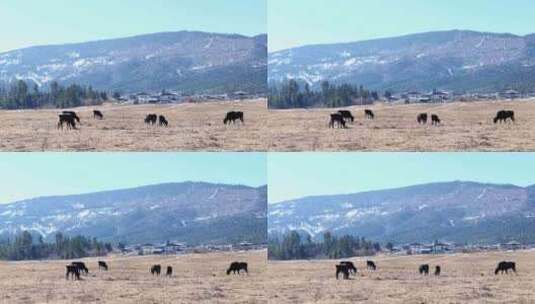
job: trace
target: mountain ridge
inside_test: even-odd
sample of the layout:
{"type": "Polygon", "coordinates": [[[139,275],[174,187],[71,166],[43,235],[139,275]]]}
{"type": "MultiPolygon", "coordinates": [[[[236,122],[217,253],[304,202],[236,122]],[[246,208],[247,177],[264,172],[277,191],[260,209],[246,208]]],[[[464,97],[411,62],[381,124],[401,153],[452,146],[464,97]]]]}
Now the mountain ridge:
{"type": "Polygon", "coordinates": [[[523,36],[507,33],[497,33],[462,30],[450,30],[410,34],[400,36],[339,43],[307,45],[268,53],[268,78],[271,85],[277,85],[288,79],[295,79],[307,83],[317,90],[321,81],[325,81],[363,85],[368,88],[376,90],[392,90],[396,92],[407,90],[424,90],[442,89],[463,92],[469,91],[480,92],[494,92],[509,88],[516,88],[520,90],[533,90],[532,77],[523,77],[530,74],[535,68],[535,45],[532,33],[523,36]]]}
{"type": "Polygon", "coordinates": [[[535,234],[529,232],[535,228],[535,184],[524,187],[508,184],[500,184],[458,181],[423,184],[398,188],[338,195],[315,196],[289,200],[268,206],[268,231],[272,234],[283,234],[294,229],[318,237],[324,232],[330,231],[336,234],[353,234],[380,241],[415,242],[441,240],[458,242],[491,243],[512,240],[527,242],[535,242],[535,234]]]}
{"type": "Polygon", "coordinates": [[[253,93],[265,92],[267,90],[265,82],[267,53],[266,33],[251,37],[238,34],[212,33],[196,31],[180,31],[137,35],[128,37],[62,44],[34,46],[0,53],[0,81],[9,83],[20,79],[33,82],[39,86],[45,86],[54,81],[64,84],[73,84],[90,85],[99,90],[117,90],[130,93],[144,91],[158,92],[165,89],[189,92],[226,93],[243,90],[253,93]]]}
{"type": "Polygon", "coordinates": [[[242,241],[265,242],[267,191],[266,186],[257,187],[200,182],[182,182],[149,185],[139,187],[82,194],[58,196],[47,196],[23,200],[0,206],[0,235],[7,237],[17,234],[24,230],[50,238],[58,232],[70,235],[80,234],[98,238],[107,241],[133,243],[163,241],[171,239],[183,241],[191,244],[208,243],[225,243],[242,241]]]}

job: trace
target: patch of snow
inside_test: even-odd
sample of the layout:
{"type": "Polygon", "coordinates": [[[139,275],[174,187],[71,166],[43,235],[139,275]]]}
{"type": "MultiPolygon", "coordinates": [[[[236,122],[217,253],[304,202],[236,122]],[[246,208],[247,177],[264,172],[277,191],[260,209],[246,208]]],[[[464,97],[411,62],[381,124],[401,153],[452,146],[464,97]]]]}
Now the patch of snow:
{"type": "Polygon", "coordinates": [[[278,58],[271,58],[270,60],[269,58],[268,64],[269,66],[282,65],[286,65],[291,63],[293,61],[289,58],[280,59],[278,58]]]}
{"type": "Polygon", "coordinates": [[[353,206],[351,203],[347,202],[342,204],[341,203],[341,207],[345,209],[349,209],[354,207],[353,206]]]}
{"type": "Polygon", "coordinates": [[[323,215],[318,215],[309,217],[308,220],[313,222],[324,221],[331,221],[331,222],[336,220],[340,217],[339,216],[338,214],[321,214],[323,215]]]}
{"type": "Polygon", "coordinates": [[[204,46],[204,49],[207,49],[211,47],[213,43],[214,38],[212,37],[210,37],[210,39],[208,43],[204,46]]]}
{"type": "Polygon", "coordinates": [[[275,217],[279,217],[292,215],[295,212],[291,209],[285,210],[281,209],[277,209],[273,211],[271,211],[270,210],[269,215],[275,217]]]}
{"type": "Polygon", "coordinates": [[[72,208],[75,209],[79,210],[80,209],[84,209],[85,207],[85,205],[80,203],[74,203],[73,205],[72,203],[72,208]]]}
{"type": "Polygon", "coordinates": [[[67,53],[67,55],[69,58],[73,58],[73,59],[81,57],[79,56],[81,55],[77,52],[69,52],[71,53],[67,53]]]}
{"type": "Polygon", "coordinates": [[[210,200],[214,199],[217,194],[218,194],[219,188],[214,189],[216,190],[207,198],[210,200]]]}
{"type": "Polygon", "coordinates": [[[214,65],[210,64],[205,64],[207,65],[204,65],[194,66],[189,69],[195,71],[197,70],[201,70],[210,68],[214,65]]]}
{"type": "Polygon", "coordinates": [[[17,209],[19,210],[9,210],[5,211],[1,214],[0,215],[12,218],[18,216],[24,216],[25,214],[25,210],[17,209]]]}
{"type": "Polygon", "coordinates": [[[352,58],[350,59],[345,61],[344,64],[346,66],[350,66],[356,63],[357,61],[357,59],[356,58],[352,58]]]}
{"type": "Polygon", "coordinates": [[[480,48],[483,44],[486,39],[486,37],[482,37],[481,41],[477,44],[476,44],[475,48],[480,48]]]}
{"type": "Polygon", "coordinates": [[[485,195],[487,191],[487,188],[484,188],[481,193],[477,196],[476,200],[480,200],[485,195]]]}

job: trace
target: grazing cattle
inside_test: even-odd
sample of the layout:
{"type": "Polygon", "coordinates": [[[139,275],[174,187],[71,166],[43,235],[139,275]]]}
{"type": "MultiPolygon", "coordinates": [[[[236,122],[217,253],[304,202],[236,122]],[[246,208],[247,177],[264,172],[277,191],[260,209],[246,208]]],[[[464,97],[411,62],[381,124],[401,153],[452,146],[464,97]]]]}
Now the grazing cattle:
{"type": "Polygon", "coordinates": [[[163,126],[167,127],[168,126],[168,122],[164,116],[162,115],[160,115],[159,118],[159,126],[163,126]]]}
{"type": "Polygon", "coordinates": [[[417,122],[420,124],[426,124],[427,122],[427,113],[420,113],[417,117],[417,122]]]}
{"type": "Polygon", "coordinates": [[[338,264],[340,265],[335,265],[336,267],[336,279],[338,280],[340,272],[341,273],[343,274],[343,279],[347,280],[348,279],[349,279],[350,270],[348,265],[342,264],[338,264]]]}
{"type": "Polygon", "coordinates": [[[63,125],[66,124],[68,130],[69,129],[76,129],[76,124],[75,119],[72,115],[66,114],[59,114],[59,121],[57,125],[58,130],[59,128],[63,129],[63,125]]]}
{"type": "Polygon", "coordinates": [[[505,271],[506,274],[508,274],[508,271],[511,270],[516,273],[516,263],[514,262],[513,262],[504,261],[500,262],[495,270],[495,275],[497,275],[499,271],[502,275],[505,271]]]}
{"type": "Polygon", "coordinates": [[[228,124],[230,124],[232,121],[233,125],[237,120],[241,121],[242,125],[244,122],[244,113],[240,111],[230,111],[229,113],[228,111],[223,121],[225,125],[228,124]]]}
{"type": "Polygon", "coordinates": [[[106,271],[108,271],[108,266],[106,262],[102,261],[98,261],[99,270],[102,269],[106,271]]]}
{"type": "Polygon", "coordinates": [[[156,124],[158,117],[156,114],[148,114],[145,119],[145,121],[144,119],[145,124],[153,125],[156,124]]]}
{"type": "Polygon", "coordinates": [[[420,265],[419,269],[419,273],[424,275],[428,275],[429,273],[429,265],[427,264],[423,264],[421,265],[420,265]]]}
{"type": "Polygon", "coordinates": [[[171,277],[173,272],[173,268],[171,266],[167,266],[166,272],[166,276],[169,277],[171,277]]]}
{"type": "Polygon", "coordinates": [[[80,270],[77,266],[73,265],[67,265],[66,268],[66,279],[69,280],[69,276],[74,280],[80,280],[80,270]]]}
{"type": "Polygon", "coordinates": [[[234,273],[232,274],[237,274],[239,275],[241,270],[244,270],[247,274],[248,272],[248,264],[244,262],[232,262],[226,272],[228,276],[232,271],[234,273]]]}
{"type": "Polygon", "coordinates": [[[150,270],[150,271],[152,275],[156,275],[159,276],[161,272],[161,265],[153,265],[150,270]]]}
{"type": "Polygon", "coordinates": [[[357,273],[357,269],[354,265],[353,262],[349,261],[342,261],[338,264],[342,265],[346,265],[347,266],[349,271],[351,271],[349,272],[355,274],[357,273]]]}
{"type": "Polygon", "coordinates": [[[514,111],[504,110],[502,110],[497,112],[496,116],[493,121],[496,123],[499,121],[500,123],[502,122],[506,123],[508,118],[509,119],[513,122],[515,122],[514,113],[514,111]]]}
{"type": "Polygon", "coordinates": [[[336,122],[337,127],[346,128],[346,124],[345,120],[340,113],[332,113],[334,114],[330,114],[330,119],[329,126],[330,128],[334,128],[336,122]]]}
{"type": "Polygon", "coordinates": [[[347,121],[348,120],[353,123],[354,122],[354,118],[350,111],[346,110],[339,110],[338,112],[342,117],[343,119],[347,121]]]}
{"type": "Polygon", "coordinates": [[[435,276],[439,276],[441,272],[441,268],[438,264],[435,268],[434,276],[435,274],[435,276]]]}
{"type": "Polygon", "coordinates": [[[368,119],[372,119],[372,120],[374,119],[374,115],[373,111],[369,109],[365,109],[364,111],[365,113],[365,117],[368,119]]]}
{"type": "Polygon", "coordinates": [[[72,111],[62,111],[62,114],[66,115],[70,115],[71,116],[75,119],[77,123],[80,123],[80,119],[77,115],[76,112],[72,111]]]}
{"type": "Polygon", "coordinates": [[[101,111],[97,110],[93,110],[93,117],[94,119],[98,119],[102,120],[103,118],[103,113],[101,111]]]}
{"type": "Polygon", "coordinates": [[[431,118],[432,125],[436,125],[440,124],[441,121],[440,120],[438,116],[439,115],[433,114],[432,113],[431,118]]]}
{"type": "Polygon", "coordinates": [[[85,263],[81,262],[73,262],[72,261],[71,266],[78,268],[79,273],[83,273],[87,275],[89,273],[89,269],[86,267],[85,263]]]}
{"type": "Polygon", "coordinates": [[[367,260],[367,268],[368,270],[372,270],[375,271],[376,269],[376,265],[373,261],[369,260],[367,260]]]}

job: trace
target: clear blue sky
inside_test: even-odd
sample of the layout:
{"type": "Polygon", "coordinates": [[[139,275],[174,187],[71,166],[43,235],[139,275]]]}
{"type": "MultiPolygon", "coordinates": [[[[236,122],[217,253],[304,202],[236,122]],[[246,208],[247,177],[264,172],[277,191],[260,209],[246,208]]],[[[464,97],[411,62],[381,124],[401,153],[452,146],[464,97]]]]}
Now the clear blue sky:
{"type": "Polygon", "coordinates": [[[195,153],[0,153],[0,178],[1,184],[0,203],[7,203],[22,199],[40,196],[87,193],[97,191],[119,189],[166,182],[199,181],[258,186],[266,184],[266,155],[262,153],[206,153],[199,152],[195,153]]]}
{"type": "Polygon", "coordinates": [[[316,195],[354,193],[364,191],[386,189],[433,182],[461,180],[505,184],[514,184],[520,186],[535,184],[535,153],[375,153],[269,153],[268,158],[268,199],[270,204],[286,200],[316,195]]]}
{"type": "Polygon", "coordinates": [[[357,41],[383,37],[389,37],[413,33],[441,30],[462,29],[496,32],[509,32],[517,34],[523,34],[534,32],[535,2],[531,0],[420,0],[368,0],[268,0],[268,30],[270,51],[311,44],[357,41]]]}
{"type": "Polygon", "coordinates": [[[127,0],[0,0],[0,26],[2,34],[0,40],[0,52],[28,46],[97,40],[166,31],[193,30],[227,33],[238,33],[248,35],[254,35],[267,32],[266,0],[127,0]]]}

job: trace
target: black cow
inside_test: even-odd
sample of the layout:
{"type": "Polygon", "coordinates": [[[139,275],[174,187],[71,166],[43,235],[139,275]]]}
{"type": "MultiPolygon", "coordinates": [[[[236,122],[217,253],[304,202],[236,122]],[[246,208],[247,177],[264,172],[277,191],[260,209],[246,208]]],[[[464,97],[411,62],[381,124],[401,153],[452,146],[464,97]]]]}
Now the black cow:
{"type": "Polygon", "coordinates": [[[237,120],[241,121],[242,125],[244,122],[244,113],[240,111],[230,111],[229,113],[228,111],[223,121],[225,125],[228,124],[230,124],[232,121],[233,125],[237,120]]]}
{"type": "Polygon", "coordinates": [[[78,268],[82,274],[83,273],[87,274],[89,273],[89,269],[86,266],[84,262],[72,262],[71,265],[78,267],[78,268]]]}
{"type": "Polygon", "coordinates": [[[373,261],[369,260],[367,260],[367,268],[368,270],[372,270],[375,271],[377,267],[376,268],[376,264],[373,261]]]}
{"type": "Polygon", "coordinates": [[[66,279],[69,280],[69,276],[74,280],[80,280],[80,270],[77,266],[73,265],[66,265],[66,279]]]}
{"type": "Polygon", "coordinates": [[[145,124],[149,124],[152,125],[156,124],[158,117],[156,114],[148,114],[145,119],[145,121],[144,119],[145,124]]]}
{"type": "Polygon", "coordinates": [[[337,127],[346,128],[346,123],[344,118],[343,117],[340,113],[332,113],[334,114],[330,114],[330,119],[329,126],[330,128],[334,128],[336,122],[337,127]]]}
{"type": "Polygon", "coordinates": [[[234,273],[232,274],[237,274],[239,275],[241,270],[244,270],[247,274],[248,272],[248,264],[244,262],[232,262],[226,272],[228,276],[232,271],[234,273]]]}
{"type": "Polygon", "coordinates": [[[499,271],[502,275],[505,271],[506,274],[508,274],[508,271],[511,270],[516,273],[516,263],[514,262],[502,261],[501,263],[500,261],[495,271],[495,275],[497,275],[499,271]]]}
{"type": "Polygon", "coordinates": [[[346,110],[339,110],[338,112],[342,117],[343,119],[347,121],[348,120],[353,123],[354,122],[354,118],[350,111],[346,110]]]}
{"type": "Polygon", "coordinates": [[[162,115],[160,115],[159,118],[159,126],[163,126],[167,127],[168,126],[168,122],[164,116],[162,115]]]}
{"type": "Polygon", "coordinates": [[[440,124],[441,121],[440,120],[438,116],[439,115],[433,114],[431,116],[431,121],[432,125],[436,125],[440,124]]]}
{"type": "Polygon", "coordinates": [[[356,275],[357,271],[357,269],[354,265],[353,262],[349,261],[342,261],[338,264],[342,265],[346,265],[347,266],[349,271],[351,272],[349,273],[352,273],[356,275]]]}
{"type": "Polygon", "coordinates": [[[515,122],[514,113],[514,111],[504,110],[502,110],[497,112],[496,116],[493,121],[496,123],[499,121],[500,123],[502,122],[506,123],[508,118],[509,119],[513,122],[515,122]]]}
{"type": "Polygon", "coordinates": [[[369,109],[365,109],[364,111],[365,113],[365,117],[368,119],[372,119],[372,120],[374,119],[374,115],[373,111],[369,109]]]}
{"type": "Polygon", "coordinates": [[[93,110],[93,117],[94,119],[98,119],[102,120],[103,118],[103,113],[101,111],[97,110],[93,110]]]}
{"type": "Polygon", "coordinates": [[[434,276],[435,274],[435,276],[439,276],[441,272],[441,268],[438,264],[435,268],[434,276]]]}
{"type": "Polygon", "coordinates": [[[336,279],[338,280],[340,272],[341,273],[343,274],[343,279],[347,280],[348,279],[349,279],[350,270],[348,265],[342,264],[338,264],[340,265],[335,265],[336,267],[336,279]]]}
{"type": "Polygon", "coordinates": [[[99,270],[102,269],[106,271],[108,271],[108,266],[106,262],[102,261],[98,261],[99,270]]]}
{"type": "Polygon", "coordinates": [[[167,277],[171,277],[173,273],[173,269],[172,266],[167,266],[166,271],[166,275],[167,277]]]}
{"type": "Polygon", "coordinates": [[[75,119],[72,115],[68,114],[59,114],[59,120],[57,126],[58,130],[59,128],[63,129],[63,125],[66,124],[68,130],[69,129],[76,129],[76,123],[75,119]]]}
{"type": "Polygon", "coordinates": [[[153,265],[150,270],[150,271],[152,275],[156,275],[159,276],[161,272],[161,265],[157,264],[159,265],[153,265]]]}
{"type": "Polygon", "coordinates": [[[75,119],[77,123],[80,123],[80,119],[77,115],[76,112],[72,111],[62,111],[62,114],[66,115],[70,115],[75,119]]]}
{"type": "Polygon", "coordinates": [[[417,122],[420,124],[426,124],[427,122],[427,117],[428,117],[427,113],[420,113],[417,117],[417,122]]]}
{"type": "Polygon", "coordinates": [[[419,273],[424,275],[428,275],[429,273],[429,265],[427,264],[423,264],[421,265],[420,265],[419,269],[419,273]]]}

